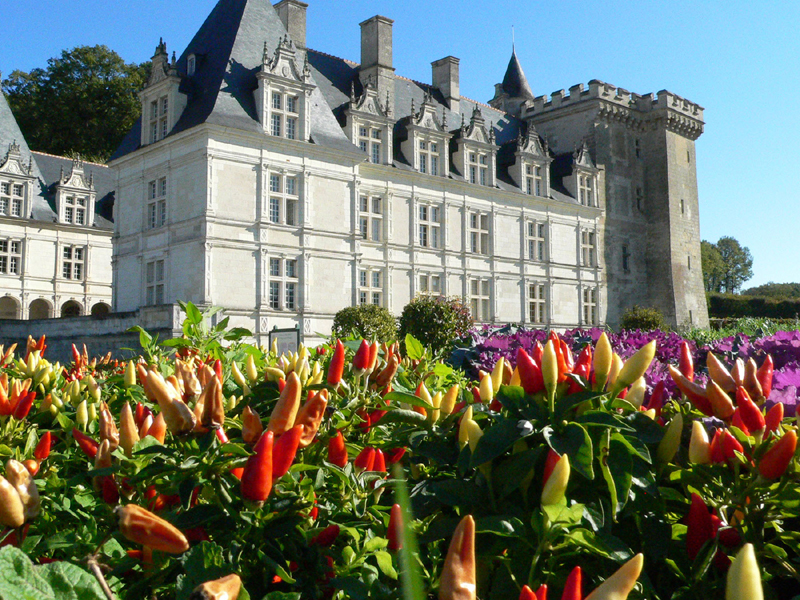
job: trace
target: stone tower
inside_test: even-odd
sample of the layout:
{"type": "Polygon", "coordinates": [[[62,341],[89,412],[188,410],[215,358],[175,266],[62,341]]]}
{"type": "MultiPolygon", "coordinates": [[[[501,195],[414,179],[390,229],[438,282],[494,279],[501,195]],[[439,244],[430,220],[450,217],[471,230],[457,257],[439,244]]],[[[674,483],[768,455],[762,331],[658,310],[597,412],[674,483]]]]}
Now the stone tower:
{"type": "MultiPolygon", "coordinates": [[[[593,79],[587,87],[582,84],[530,100],[528,82],[514,98],[506,82],[498,85],[492,104],[534,125],[556,155],[573,152],[585,144],[602,173],[600,196],[605,199],[602,248],[607,288],[607,323],[617,325],[623,312],[635,304],[658,308],[673,326],[708,326],[708,318],[701,267],[698,199],[694,141],[703,133],[703,108],[666,90],[641,96],[593,79]]],[[[515,68],[516,56],[512,56],[510,70],[521,72],[521,68],[515,68]]]]}

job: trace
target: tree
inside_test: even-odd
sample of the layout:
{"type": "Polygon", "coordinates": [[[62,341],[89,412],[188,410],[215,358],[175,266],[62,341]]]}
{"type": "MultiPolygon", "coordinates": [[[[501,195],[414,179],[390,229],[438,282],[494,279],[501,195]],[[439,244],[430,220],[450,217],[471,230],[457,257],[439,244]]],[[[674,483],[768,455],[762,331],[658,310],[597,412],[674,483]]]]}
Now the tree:
{"type": "Polygon", "coordinates": [[[752,256],[748,248],[741,246],[735,238],[726,236],[719,239],[716,246],[720,253],[724,266],[724,270],[722,280],[722,287],[726,293],[736,293],[741,287],[743,283],[752,278],[753,274],[752,267],[753,261],[752,256]]]}
{"type": "Polygon", "coordinates": [[[759,286],[747,289],[742,291],[742,295],[756,296],[777,299],[784,299],[788,298],[795,299],[800,298],[800,283],[779,283],[769,282],[759,286]]]}
{"type": "Polygon", "coordinates": [[[105,46],[83,46],[63,51],[60,57],[49,59],[47,69],[35,68],[29,74],[15,69],[2,83],[2,88],[24,136],[32,149],[58,155],[79,156],[100,162],[107,160],[140,116],[141,108],[138,93],[145,85],[149,64],[139,65],[127,63],[116,53],[105,46]]]}
{"type": "Polygon", "coordinates": [[[719,250],[716,245],[703,239],[701,243],[701,259],[703,275],[704,287],[707,292],[721,292],[721,283],[724,272],[724,264],[719,250]]]}

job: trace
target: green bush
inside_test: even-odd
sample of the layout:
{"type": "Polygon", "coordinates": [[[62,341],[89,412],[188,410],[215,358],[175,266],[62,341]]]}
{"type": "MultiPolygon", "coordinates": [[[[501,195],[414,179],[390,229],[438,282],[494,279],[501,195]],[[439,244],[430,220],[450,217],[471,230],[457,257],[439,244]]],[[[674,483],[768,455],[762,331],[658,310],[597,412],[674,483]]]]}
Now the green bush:
{"type": "Polygon", "coordinates": [[[370,304],[365,304],[358,306],[344,308],[336,313],[333,324],[333,335],[339,337],[354,336],[370,340],[385,342],[397,340],[397,327],[395,317],[385,308],[370,304]]]}
{"type": "Polygon", "coordinates": [[[399,320],[400,339],[404,339],[406,335],[410,334],[425,345],[431,347],[434,352],[439,352],[450,349],[455,341],[466,336],[474,324],[468,307],[463,304],[460,298],[454,298],[419,296],[405,306],[399,320]]]}
{"type": "Polygon", "coordinates": [[[669,329],[660,311],[654,308],[649,308],[635,305],[623,313],[620,326],[621,329],[626,330],[638,329],[644,331],[661,330],[665,330],[669,329]]]}
{"type": "Polygon", "coordinates": [[[708,299],[709,316],[718,318],[760,317],[774,319],[795,319],[800,312],[800,300],[794,299],[773,300],[765,297],[710,293],[708,299]]]}

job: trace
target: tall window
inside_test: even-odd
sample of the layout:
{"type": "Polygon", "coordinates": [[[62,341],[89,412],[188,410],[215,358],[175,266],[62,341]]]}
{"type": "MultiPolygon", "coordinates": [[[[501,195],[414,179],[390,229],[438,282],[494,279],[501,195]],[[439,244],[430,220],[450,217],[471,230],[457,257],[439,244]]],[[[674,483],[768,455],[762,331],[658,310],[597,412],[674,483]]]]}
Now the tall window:
{"type": "Polygon", "coordinates": [[[168,134],[168,122],[169,100],[166,95],[150,103],[149,118],[150,144],[163,139],[168,134]]]}
{"type": "Polygon", "coordinates": [[[269,265],[269,305],[272,310],[296,310],[297,305],[298,283],[298,268],[296,259],[292,259],[270,258],[269,265]]]}
{"type": "Polygon", "coordinates": [[[582,175],[578,175],[579,189],[580,204],[588,206],[595,206],[594,181],[592,176],[582,175]]]}
{"type": "Polygon", "coordinates": [[[489,248],[489,238],[490,228],[489,230],[490,215],[476,212],[471,212],[469,215],[469,249],[472,253],[488,255],[490,253],[489,248]]]}
{"type": "Polygon", "coordinates": [[[643,211],[643,191],[641,187],[637,187],[636,190],[636,206],[639,211],[643,211]]]}
{"type": "Polygon", "coordinates": [[[425,296],[441,296],[441,278],[439,275],[427,274],[420,274],[419,279],[418,294],[425,296]]]}
{"type": "Polygon", "coordinates": [[[491,281],[487,279],[470,279],[470,308],[473,319],[478,323],[491,321],[490,311],[491,301],[491,281]]]}
{"type": "Polygon", "coordinates": [[[293,226],[298,224],[298,217],[299,195],[297,178],[293,176],[285,176],[273,173],[270,177],[269,187],[270,191],[269,208],[269,222],[277,224],[283,224],[293,226]]]}
{"type": "Polygon", "coordinates": [[[62,276],[64,279],[79,280],[84,280],[85,251],[85,247],[79,246],[64,246],[62,250],[62,276]]]}
{"type": "Polygon", "coordinates": [[[16,275],[20,274],[22,258],[22,241],[16,240],[0,239],[0,274],[11,274],[16,275]]]}
{"type": "Polygon", "coordinates": [[[594,232],[586,230],[581,232],[581,261],[583,266],[590,267],[596,266],[596,236],[594,232]]]}
{"type": "Polygon", "coordinates": [[[538,197],[543,197],[543,186],[542,167],[537,165],[525,164],[525,190],[528,195],[534,195],[538,197]]]}
{"type": "Polygon", "coordinates": [[[359,271],[359,304],[371,304],[380,306],[383,305],[384,285],[383,271],[376,269],[363,269],[359,271]]]}
{"type": "Polygon", "coordinates": [[[379,242],[383,240],[383,198],[376,196],[367,196],[365,195],[360,197],[359,210],[359,226],[361,237],[365,240],[379,242]]]}
{"type": "Polygon", "coordinates": [[[419,156],[420,163],[419,172],[438,176],[440,171],[439,159],[439,143],[425,140],[420,140],[419,145],[419,156]]]}
{"type": "Polygon", "coordinates": [[[370,158],[370,162],[377,164],[381,164],[382,148],[382,133],[381,129],[364,126],[360,126],[358,140],[359,146],[370,158]]]}
{"type": "Polygon", "coordinates": [[[162,259],[151,261],[146,263],[146,304],[151,306],[154,305],[160,305],[164,303],[165,281],[165,261],[162,259]]]}
{"type": "Polygon", "coordinates": [[[546,321],[546,298],[545,285],[541,283],[533,283],[528,285],[528,310],[529,322],[535,324],[544,324],[546,321]]]}
{"type": "Polygon", "coordinates": [[[5,216],[11,216],[18,217],[22,216],[22,210],[25,188],[25,184],[16,184],[9,182],[0,182],[0,215],[5,216]]]}
{"type": "Polygon", "coordinates": [[[64,222],[69,224],[84,225],[87,223],[87,198],[82,196],[66,196],[64,199],[65,204],[64,213],[64,222]]]}
{"type": "Polygon", "coordinates": [[[630,256],[631,256],[628,244],[622,244],[622,268],[625,273],[630,273],[630,256]]]}
{"type": "Polygon", "coordinates": [[[527,247],[529,260],[542,261],[546,260],[546,223],[527,222],[527,247]]]}
{"type": "Polygon", "coordinates": [[[471,152],[469,155],[469,163],[468,167],[469,171],[469,179],[470,183],[477,183],[484,186],[488,185],[488,158],[486,154],[471,152]]]}
{"type": "Polygon", "coordinates": [[[583,325],[593,325],[597,324],[597,288],[583,288],[583,325]]]}
{"type": "Polygon", "coordinates": [[[148,228],[152,229],[164,226],[167,222],[167,205],[166,201],[167,189],[167,181],[166,176],[156,180],[150,181],[148,187],[148,228]]]}
{"type": "Polygon", "coordinates": [[[270,133],[276,137],[284,137],[288,139],[297,139],[299,133],[298,129],[299,111],[299,98],[294,94],[277,91],[273,91],[271,95],[271,110],[270,133]]]}
{"type": "Polygon", "coordinates": [[[441,233],[440,210],[439,206],[419,205],[419,244],[424,247],[437,248],[441,247],[441,233]]]}

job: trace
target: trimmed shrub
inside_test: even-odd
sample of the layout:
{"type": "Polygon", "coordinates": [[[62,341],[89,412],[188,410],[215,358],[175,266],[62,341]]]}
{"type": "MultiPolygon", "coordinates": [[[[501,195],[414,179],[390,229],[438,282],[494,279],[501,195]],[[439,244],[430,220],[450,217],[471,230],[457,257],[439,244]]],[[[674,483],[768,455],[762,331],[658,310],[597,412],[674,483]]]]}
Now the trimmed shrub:
{"type": "Polygon", "coordinates": [[[333,335],[339,337],[346,337],[351,335],[369,340],[387,342],[397,339],[397,327],[395,317],[385,308],[371,304],[364,304],[359,306],[344,308],[336,313],[333,324],[333,335]]]}
{"type": "Polygon", "coordinates": [[[410,334],[425,345],[430,347],[435,353],[450,349],[455,341],[465,337],[474,324],[468,307],[464,305],[460,298],[455,297],[451,298],[423,296],[419,296],[405,306],[399,320],[400,340],[404,339],[406,334],[410,334]]]}
{"type": "Polygon", "coordinates": [[[709,316],[717,318],[762,317],[774,319],[794,319],[800,314],[800,300],[794,299],[788,299],[776,300],[763,297],[726,294],[709,293],[708,298],[709,316]]]}
{"type": "Polygon", "coordinates": [[[654,308],[649,308],[636,305],[624,312],[621,319],[620,328],[624,330],[633,330],[638,329],[643,331],[664,330],[668,329],[663,316],[660,311],[654,308]]]}

